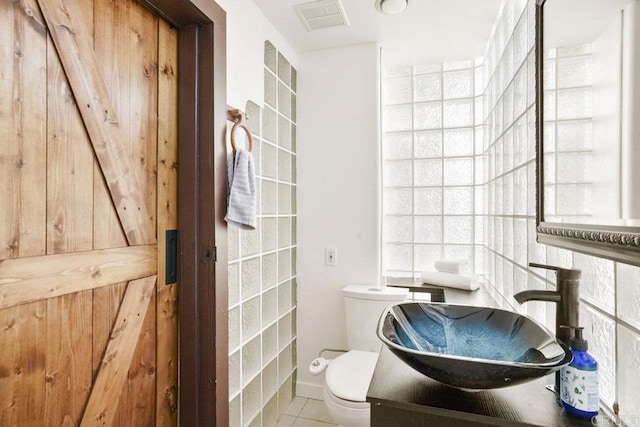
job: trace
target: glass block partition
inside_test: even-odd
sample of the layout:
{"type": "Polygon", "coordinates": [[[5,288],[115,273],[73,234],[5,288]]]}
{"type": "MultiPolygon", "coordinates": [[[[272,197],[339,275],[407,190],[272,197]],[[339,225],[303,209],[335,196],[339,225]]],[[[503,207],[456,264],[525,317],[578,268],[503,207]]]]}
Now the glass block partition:
{"type": "MultiPolygon", "coordinates": [[[[489,284],[488,288],[496,298],[508,305],[516,304],[512,296],[519,291],[530,288],[546,288],[546,272],[533,272],[527,268],[529,262],[546,263],[547,247],[537,244],[535,237],[536,190],[535,185],[535,17],[535,0],[512,0],[504,2],[503,7],[494,25],[493,33],[486,50],[483,66],[485,85],[482,90],[485,110],[483,159],[484,169],[481,180],[477,182],[483,194],[484,260],[482,269],[489,284]]],[[[530,302],[516,308],[545,323],[553,319],[549,303],[530,302]]]]}
{"type": "Polygon", "coordinates": [[[434,260],[445,257],[468,260],[465,271],[474,271],[475,251],[476,238],[474,169],[476,162],[476,146],[482,142],[481,126],[482,108],[481,98],[475,97],[475,87],[481,84],[479,69],[472,60],[401,68],[386,73],[382,86],[383,226],[383,274],[388,276],[411,277],[432,266],[434,260]]]}
{"type": "MultiPolygon", "coordinates": [[[[484,194],[484,270],[490,292],[506,306],[527,314],[544,323],[551,329],[555,329],[555,305],[543,302],[528,302],[519,306],[512,298],[513,294],[526,289],[555,289],[555,273],[526,267],[529,261],[582,270],[580,320],[591,350],[600,363],[600,399],[610,409],[615,402],[619,402],[621,419],[628,425],[637,425],[640,421],[640,387],[640,359],[640,268],[553,247],[537,244],[535,224],[535,30],[535,0],[508,0],[497,19],[485,55],[483,69],[486,84],[483,91],[486,116],[484,120],[484,180],[479,184],[484,194]]],[[[588,64],[589,52],[582,48],[566,49],[547,55],[546,74],[554,79],[556,98],[550,98],[556,117],[545,124],[546,138],[556,150],[552,156],[575,155],[575,168],[555,172],[559,183],[589,187],[581,175],[590,167],[588,161],[581,161],[591,149],[590,111],[574,111],[570,99],[590,91],[588,64]],[[585,74],[565,78],[577,70],[585,74]]],[[[556,193],[555,215],[575,216],[575,211],[562,211],[569,201],[556,193]]],[[[583,207],[590,206],[587,195],[579,200],[583,207]]]]}
{"type": "Polygon", "coordinates": [[[265,105],[261,108],[253,102],[247,102],[248,123],[253,136],[253,150],[256,174],[258,225],[255,230],[247,231],[229,226],[229,374],[230,426],[275,426],[293,398],[296,370],[296,250],[297,246],[296,227],[296,111],[297,71],[268,40],[265,44],[265,65],[264,69],[265,105]]]}

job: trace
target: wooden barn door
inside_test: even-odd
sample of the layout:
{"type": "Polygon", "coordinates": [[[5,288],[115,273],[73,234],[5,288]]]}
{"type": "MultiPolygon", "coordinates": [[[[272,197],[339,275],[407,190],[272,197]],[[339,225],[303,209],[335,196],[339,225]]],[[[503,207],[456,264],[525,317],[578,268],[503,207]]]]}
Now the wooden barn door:
{"type": "Polygon", "coordinates": [[[135,0],[0,0],[0,426],[121,425],[126,426],[175,425],[177,421],[177,287],[165,284],[165,231],[177,228],[177,30],[135,0]]]}

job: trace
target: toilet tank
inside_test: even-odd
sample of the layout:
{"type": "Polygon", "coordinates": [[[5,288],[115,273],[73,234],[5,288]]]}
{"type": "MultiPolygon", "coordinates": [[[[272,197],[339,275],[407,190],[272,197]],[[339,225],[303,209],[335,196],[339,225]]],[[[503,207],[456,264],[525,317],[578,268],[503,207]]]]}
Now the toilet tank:
{"type": "Polygon", "coordinates": [[[345,302],[345,311],[348,346],[349,350],[379,351],[382,344],[376,334],[377,323],[384,309],[391,304],[403,301],[408,297],[409,290],[405,288],[381,287],[361,285],[349,285],[342,290],[345,302]]]}

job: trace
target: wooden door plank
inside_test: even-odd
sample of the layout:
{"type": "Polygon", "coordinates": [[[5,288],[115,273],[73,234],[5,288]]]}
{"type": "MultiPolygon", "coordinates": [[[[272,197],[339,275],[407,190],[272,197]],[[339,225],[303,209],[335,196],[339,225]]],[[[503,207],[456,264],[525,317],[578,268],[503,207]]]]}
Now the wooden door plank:
{"type": "MultiPolygon", "coordinates": [[[[46,249],[45,223],[46,219],[45,175],[46,171],[46,103],[44,97],[46,90],[46,30],[38,21],[37,10],[29,0],[0,1],[0,99],[0,198],[2,205],[0,212],[0,260],[44,254],[46,249]]],[[[0,426],[35,425],[41,422],[45,403],[45,389],[43,380],[45,371],[45,354],[41,349],[46,342],[46,303],[40,302],[0,311],[0,408],[0,426]]]]}
{"type": "Polygon", "coordinates": [[[166,21],[160,20],[159,26],[158,49],[159,78],[158,83],[158,202],[157,212],[158,246],[157,323],[157,385],[156,426],[177,426],[178,381],[177,376],[178,361],[177,312],[177,297],[178,285],[165,286],[165,267],[166,229],[177,229],[178,147],[178,125],[177,121],[178,85],[177,31],[171,28],[166,21]]]}
{"type": "Polygon", "coordinates": [[[129,130],[129,156],[135,160],[134,166],[139,182],[142,186],[148,212],[156,218],[157,155],[158,137],[157,121],[158,117],[158,17],[141,4],[135,0],[130,0],[130,15],[128,23],[130,56],[129,73],[131,92],[139,94],[129,100],[130,113],[129,130]]]}
{"type": "Polygon", "coordinates": [[[119,247],[127,245],[127,240],[125,234],[110,196],[107,184],[102,174],[98,161],[94,159],[94,175],[93,190],[94,198],[93,221],[94,225],[93,232],[93,239],[94,249],[99,249],[119,247]]]}
{"type": "Polygon", "coordinates": [[[46,234],[45,227],[46,221],[46,191],[43,187],[46,180],[46,163],[47,159],[46,148],[46,104],[43,99],[46,92],[47,34],[35,0],[24,0],[19,2],[20,17],[15,24],[21,37],[16,46],[19,50],[14,57],[21,64],[14,69],[20,78],[19,99],[15,97],[13,111],[16,116],[15,124],[19,124],[19,130],[13,142],[19,149],[19,156],[16,160],[16,168],[20,170],[20,184],[19,191],[21,198],[19,215],[20,229],[19,256],[32,256],[45,254],[46,234]]]}
{"type": "Polygon", "coordinates": [[[84,291],[47,300],[47,334],[46,347],[47,355],[45,384],[47,397],[44,418],[49,425],[78,425],[92,384],[92,328],[90,327],[92,318],[92,291],[84,291]]]}
{"type": "MultiPolygon", "coordinates": [[[[94,5],[95,15],[100,17],[94,24],[94,50],[101,63],[103,73],[113,105],[119,116],[120,132],[124,141],[129,141],[129,104],[130,90],[128,80],[129,49],[124,49],[128,44],[129,34],[119,28],[121,24],[129,19],[129,2],[101,0],[95,0],[94,5]]],[[[127,283],[123,282],[100,288],[94,289],[93,346],[93,365],[94,377],[96,376],[118,314],[118,310],[127,287],[127,283]]],[[[99,172],[94,177],[94,203],[95,207],[94,218],[94,248],[107,248],[123,246],[127,241],[111,198],[107,184],[101,173],[97,159],[94,163],[94,169],[99,172]]]]}
{"type": "Polygon", "coordinates": [[[126,382],[120,395],[117,418],[121,426],[131,425],[135,426],[152,425],[155,418],[156,407],[156,295],[155,288],[150,292],[151,297],[144,321],[141,328],[137,342],[133,344],[135,348],[126,378],[126,382]]]}
{"type": "Polygon", "coordinates": [[[158,286],[164,287],[158,289],[156,301],[157,301],[156,316],[157,339],[156,346],[157,350],[156,409],[156,426],[175,426],[179,423],[177,419],[178,413],[178,297],[178,285],[166,286],[159,282],[158,286]]]}
{"type": "Polygon", "coordinates": [[[155,274],[157,270],[157,245],[143,245],[129,247],[16,259],[0,261],[0,309],[16,305],[96,288],[119,282],[128,281],[155,274]]]}
{"type": "MultiPolygon", "coordinates": [[[[10,96],[0,96],[0,159],[0,195],[3,199],[5,208],[0,210],[0,259],[16,258],[19,232],[19,226],[17,222],[18,217],[15,213],[19,204],[19,192],[15,188],[15,172],[13,136],[13,126],[11,118],[12,100],[10,96]]],[[[0,77],[0,94],[12,94],[14,80],[13,71],[13,52],[14,38],[13,25],[15,6],[12,2],[1,1],[0,6],[0,40],[4,41],[0,46],[0,77]]]]}
{"type": "MultiPolygon", "coordinates": [[[[135,0],[122,0],[122,4],[128,4],[129,16],[111,31],[126,33],[128,38],[125,45],[117,47],[120,51],[129,50],[128,83],[131,92],[138,96],[128,98],[129,114],[129,137],[128,154],[133,161],[136,175],[143,192],[147,209],[154,219],[154,233],[156,225],[157,147],[158,143],[157,132],[158,111],[157,60],[158,17],[135,0]]],[[[121,425],[147,425],[155,419],[156,405],[156,299],[154,294],[137,345],[120,401],[119,418],[121,425]]]]}
{"type": "Polygon", "coordinates": [[[127,287],[127,282],[124,282],[100,288],[94,289],[93,304],[93,358],[92,367],[94,379],[98,371],[108,343],[111,332],[115,323],[121,302],[127,287]]]}
{"type": "MultiPolygon", "coordinates": [[[[54,254],[69,252],[92,250],[93,226],[93,190],[90,184],[93,180],[93,154],[89,140],[61,64],[56,55],[48,55],[49,80],[47,87],[48,120],[47,157],[47,183],[45,187],[47,192],[47,253],[54,254]]],[[[84,19],[91,19],[91,3],[85,2],[85,8],[89,6],[89,11],[82,14],[84,19]]],[[[53,43],[49,40],[49,50],[54,50],[53,43]]]]}
{"type": "MultiPolygon", "coordinates": [[[[130,13],[130,0],[94,0],[95,17],[99,17],[94,24],[94,52],[100,64],[113,107],[118,112],[119,130],[125,150],[129,153],[128,148],[131,137],[129,132],[131,116],[130,109],[131,88],[129,64],[131,60],[129,47],[131,35],[126,29],[130,13]]],[[[94,372],[97,374],[101,361],[109,341],[109,337],[117,316],[119,307],[127,286],[126,282],[94,290],[94,313],[93,326],[94,330],[93,357],[94,372]]],[[[111,199],[108,186],[101,173],[94,179],[94,203],[98,210],[94,214],[94,223],[101,226],[94,229],[94,248],[104,248],[122,246],[120,242],[127,241],[111,199]]],[[[120,419],[125,416],[120,409],[113,425],[121,425],[120,419]]],[[[127,395],[128,404],[135,406],[137,398],[127,395]]],[[[94,166],[96,171],[100,171],[100,164],[96,161],[94,166]]]]}
{"type": "Polygon", "coordinates": [[[46,302],[39,302],[0,310],[0,378],[0,426],[41,425],[44,407],[45,385],[43,380],[45,371],[45,353],[42,348],[42,344],[46,341],[46,302]]]}
{"type": "Polygon", "coordinates": [[[127,245],[127,239],[110,196],[108,187],[100,168],[98,161],[95,158],[93,162],[94,171],[93,192],[94,196],[93,221],[94,225],[93,232],[93,241],[94,249],[99,249],[119,247],[127,245]]]}
{"type": "Polygon", "coordinates": [[[2,204],[0,211],[0,259],[43,254],[45,249],[45,235],[43,231],[46,219],[45,195],[46,151],[46,103],[43,95],[46,91],[46,32],[33,12],[30,0],[0,2],[0,89],[0,167],[0,197],[2,204]]]}
{"type": "Polygon", "coordinates": [[[96,58],[99,62],[100,72],[105,84],[105,89],[108,94],[112,107],[117,114],[118,128],[118,133],[122,140],[122,145],[125,155],[129,153],[128,148],[131,137],[130,133],[131,111],[130,104],[133,92],[137,96],[142,95],[132,91],[130,82],[131,76],[130,64],[131,60],[130,40],[132,36],[128,28],[131,4],[131,0],[93,0],[96,19],[93,29],[94,35],[93,50],[96,58]]]}
{"type": "Polygon", "coordinates": [[[142,244],[155,242],[155,230],[152,223],[153,219],[146,207],[145,198],[121,139],[118,121],[103,77],[89,38],[89,33],[82,20],[77,17],[79,4],[74,0],[37,0],[48,27],[70,84],[101,169],[109,188],[111,196],[129,244],[142,244]]]}
{"type": "Polygon", "coordinates": [[[116,403],[126,382],[128,372],[136,347],[150,301],[154,293],[157,275],[132,281],[128,284],[110,339],[84,413],[81,422],[82,426],[97,425],[112,425],[118,409],[116,403]]]}
{"type": "MultiPolygon", "coordinates": [[[[93,153],[83,123],[60,61],[55,54],[49,54],[48,59],[47,109],[47,254],[63,254],[92,250],[93,231],[93,187],[87,184],[93,181],[93,153]]],[[[45,386],[46,394],[44,418],[54,425],[77,425],[92,382],[91,359],[92,330],[90,321],[92,316],[92,291],[85,291],[72,294],[67,292],[47,301],[47,340],[43,346],[47,352],[45,386]]],[[[27,273],[24,287],[1,289],[11,296],[19,296],[30,290],[29,283],[35,286],[35,292],[31,292],[31,297],[39,295],[38,291],[55,288],[57,283],[69,283],[59,277],[51,284],[33,283],[31,274],[27,273]]],[[[77,18],[90,28],[93,22],[93,8],[91,2],[84,2],[78,6],[77,18]]],[[[52,259],[32,258],[29,270],[50,269],[52,259]]],[[[48,52],[55,52],[51,39],[48,40],[48,52]]],[[[88,34],[88,44],[93,42],[92,35],[88,34]]],[[[45,276],[45,281],[56,276],[45,276]]],[[[23,259],[22,266],[28,261],[23,259]]]]}
{"type": "MultiPolygon", "coordinates": [[[[100,18],[94,21],[94,51],[100,63],[103,74],[114,109],[118,112],[119,130],[123,142],[123,146],[127,145],[130,138],[129,131],[130,112],[129,105],[129,99],[131,95],[129,81],[129,71],[130,53],[128,49],[130,34],[122,29],[122,25],[129,20],[129,1],[94,0],[95,16],[100,18]]],[[[94,180],[94,202],[96,210],[94,214],[94,224],[99,225],[94,228],[94,248],[121,247],[126,239],[116,211],[110,196],[108,186],[102,175],[97,159],[94,166],[97,173],[94,180]]],[[[104,291],[97,289],[97,294],[104,291]]]]}

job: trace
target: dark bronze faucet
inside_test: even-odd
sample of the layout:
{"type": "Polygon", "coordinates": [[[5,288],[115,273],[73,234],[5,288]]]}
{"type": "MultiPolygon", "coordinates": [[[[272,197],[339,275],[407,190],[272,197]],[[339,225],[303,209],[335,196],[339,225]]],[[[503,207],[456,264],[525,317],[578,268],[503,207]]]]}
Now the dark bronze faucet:
{"type": "MultiPolygon", "coordinates": [[[[514,299],[520,304],[533,300],[554,302],[557,304],[556,311],[556,337],[569,347],[572,330],[566,326],[579,327],[579,285],[581,274],[581,270],[573,269],[566,269],[558,267],[534,263],[529,263],[529,267],[534,267],[548,269],[556,271],[556,291],[534,290],[529,290],[520,292],[514,295],[514,299]]],[[[559,393],[559,373],[556,373],[556,386],[555,391],[559,393]]]]}

